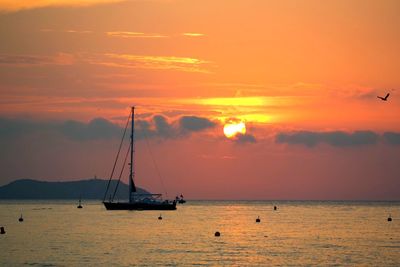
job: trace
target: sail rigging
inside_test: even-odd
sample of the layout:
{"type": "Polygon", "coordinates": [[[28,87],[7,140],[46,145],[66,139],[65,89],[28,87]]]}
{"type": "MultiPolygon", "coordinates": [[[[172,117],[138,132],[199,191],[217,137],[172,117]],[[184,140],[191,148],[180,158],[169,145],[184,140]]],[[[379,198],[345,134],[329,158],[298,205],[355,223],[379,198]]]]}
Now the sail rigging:
{"type": "Polygon", "coordinates": [[[164,184],[164,182],[155,159],[150,146],[149,141],[145,132],[144,135],[147,147],[151,158],[157,174],[157,178],[158,177],[161,184],[163,190],[166,196],[168,197],[168,194],[166,188],[164,184]]]}
{"type": "Polygon", "coordinates": [[[126,163],[128,157],[129,151],[130,153],[130,148],[128,148],[128,149],[125,156],[123,164],[121,169],[120,174],[118,178],[118,181],[115,188],[113,195],[111,199],[111,201],[114,201],[114,199],[118,189],[122,176],[123,173],[125,169],[126,163]]]}
{"type": "Polygon", "coordinates": [[[129,114],[124,130],[123,134],[119,147],[115,160],[113,166],[110,176],[109,180],[108,181],[105,193],[103,198],[103,202],[105,201],[107,194],[108,191],[110,186],[111,181],[113,177],[114,173],[118,160],[119,156],[127,130],[129,123],[129,122],[131,118],[131,114],[129,114]]]}

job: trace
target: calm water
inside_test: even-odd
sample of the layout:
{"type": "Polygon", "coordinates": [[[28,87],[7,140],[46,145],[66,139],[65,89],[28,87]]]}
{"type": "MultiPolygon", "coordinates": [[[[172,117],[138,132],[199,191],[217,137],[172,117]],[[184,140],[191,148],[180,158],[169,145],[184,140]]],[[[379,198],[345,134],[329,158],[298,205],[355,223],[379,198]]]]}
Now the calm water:
{"type": "Polygon", "coordinates": [[[316,265],[339,265],[400,266],[400,202],[395,202],[282,202],[219,202],[205,201],[190,202],[179,206],[177,211],[162,211],[163,220],[158,221],[159,211],[106,211],[99,202],[83,202],[84,209],[77,209],[75,202],[62,201],[34,202],[0,202],[0,226],[5,226],[7,233],[0,236],[0,266],[36,265],[41,266],[76,266],[80,265],[127,266],[137,265],[144,266],[180,266],[203,265],[208,266],[223,265],[227,266],[316,265]],[[17,221],[22,210],[25,220],[22,224],[17,221]],[[393,222],[387,222],[388,213],[392,214],[393,222]],[[214,237],[214,231],[221,231],[221,237],[214,237]],[[254,223],[258,215],[261,219],[261,223],[254,223]],[[278,205],[278,211],[273,211],[273,205],[278,205]]]}

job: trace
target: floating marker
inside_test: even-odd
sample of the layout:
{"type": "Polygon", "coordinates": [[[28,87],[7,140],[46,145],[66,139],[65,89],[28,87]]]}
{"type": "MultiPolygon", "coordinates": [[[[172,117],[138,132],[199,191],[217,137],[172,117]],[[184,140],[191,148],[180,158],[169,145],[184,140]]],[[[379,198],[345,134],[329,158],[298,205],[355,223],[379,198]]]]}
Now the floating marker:
{"type": "Polygon", "coordinates": [[[261,221],[259,217],[259,215],[257,219],[256,218],[256,223],[259,223],[261,221]]]}
{"type": "Polygon", "coordinates": [[[219,231],[215,232],[215,237],[219,237],[221,235],[219,231]]]}
{"type": "Polygon", "coordinates": [[[23,222],[24,220],[22,214],[21,215],[19,219],[19,222],[23,222]]]}
{"type": "Polygon", "coordinates": [[[4,229],[4,227],[0,227],[0,234],[5,234],[6,233],[4,229]]]}
{"type": "Polygon", "coordinates": [[[160,213],[160,217],[159,215],[158,220],[162,220],[162,217],[160,213]]]}
{"type": "Polygon", "coordinates": [[[79,203],[77,207],[79,209],[83,208],[81,204],[81,199],[79,199],[79,203]]]}
{"type": "Polygon", "coordinates": [[[393,221],[392,220],[391,216],[390,214],[387,220],[389,222],[393,221]]]}
{"type": "Polygon", "coordinates": [[[276,211],[277,210],[277,206],[274,206],[274,210],[276,211]]]}

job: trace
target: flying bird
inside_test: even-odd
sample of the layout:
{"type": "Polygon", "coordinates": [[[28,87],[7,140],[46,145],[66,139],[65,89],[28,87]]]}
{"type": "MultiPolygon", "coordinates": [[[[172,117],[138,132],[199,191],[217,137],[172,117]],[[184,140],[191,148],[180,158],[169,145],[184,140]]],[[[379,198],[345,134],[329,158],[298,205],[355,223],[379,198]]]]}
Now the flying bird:
{"type": "Polygon", "coordinates": [[[387,101],[388,97],[389,97],[390,93],[386,93],[388,94],[384,97],[378,96],[376,97],[384,101],[387,101]]]}

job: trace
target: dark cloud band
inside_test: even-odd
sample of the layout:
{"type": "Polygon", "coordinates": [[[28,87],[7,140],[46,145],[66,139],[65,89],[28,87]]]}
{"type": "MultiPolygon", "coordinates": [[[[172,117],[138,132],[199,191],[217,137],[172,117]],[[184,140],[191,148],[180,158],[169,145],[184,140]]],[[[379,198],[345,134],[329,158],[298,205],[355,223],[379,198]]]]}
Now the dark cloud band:
{"type": "Polygon", "coordinates": [[[340,131],[325,132],[298,131],[300,132],[285,133],[281,133],[277,134],[276,138],[276,142],[280,143],[297,144],[302,144],[311,147],[318,145],[316,144],[325,143],[337,147],[347,147],[374,144],[378,143],[378,134],[371,131],[357,131],[353,133],[348,133],[340,131]]]}
{"type": "MultiPolygon", "coordinates": [[[[120,126],[102,118],[96,118],[87,123],[83,123],[78,121],[52,122],[44,122],[21,120],[16,120],[0,118],[0,138],[13,138],[34,133],[58,133],[70,139],[79,141],[103,139],[117,138],[121,136],[123,130],[120,126]]],[[[136,138],[141,139],[145,137],[150,138],[178,138],[187,136],[193,133],[213,128],[218,124],[206,118],[191,116],[181,116],[178,120],[170,122],[166,117],[160,115],[156,115],[148,120],[138,120],[135,122],[136,138]]]]}
{"type": "Polygon", "coordinates": [[[200,131],[208,128],[212,128],[216,126],[216,123],[209,120],[205,118],[194,116],[184,116],[179,119],[179,121],[180,127],[188,131],[200,131]]]}
{"type": "Polygon", "coordinates": [[[381,135],[372,131],[356,131],[352,133],[349,133],[341,131],[321,132],[303,131],[298,131],[296,132],[284,132],[276,134],[275,141],[278,143],[295,144],[304,145],[309,147],[313,147],[319,144],[323,143],[328,144],[335,147],[352,147],[368,145],[372,145],[378,143],[381,138],[385,142],[394,145],[400,145],[400,133],[386,132],[381,135]]]}
{"type": "Polygon", "coordinates": [[[252,143],[256,143],[257,141],[254,135],[248,134],[238,134],[234,140],[236,143],[241,144],[252,143]]]}
{"type": "Polygon", "coordinates": [[[383,135],[384,141],[392,145],[400,145],[400,133],[390,132],[385,132],[383,135]]]}

